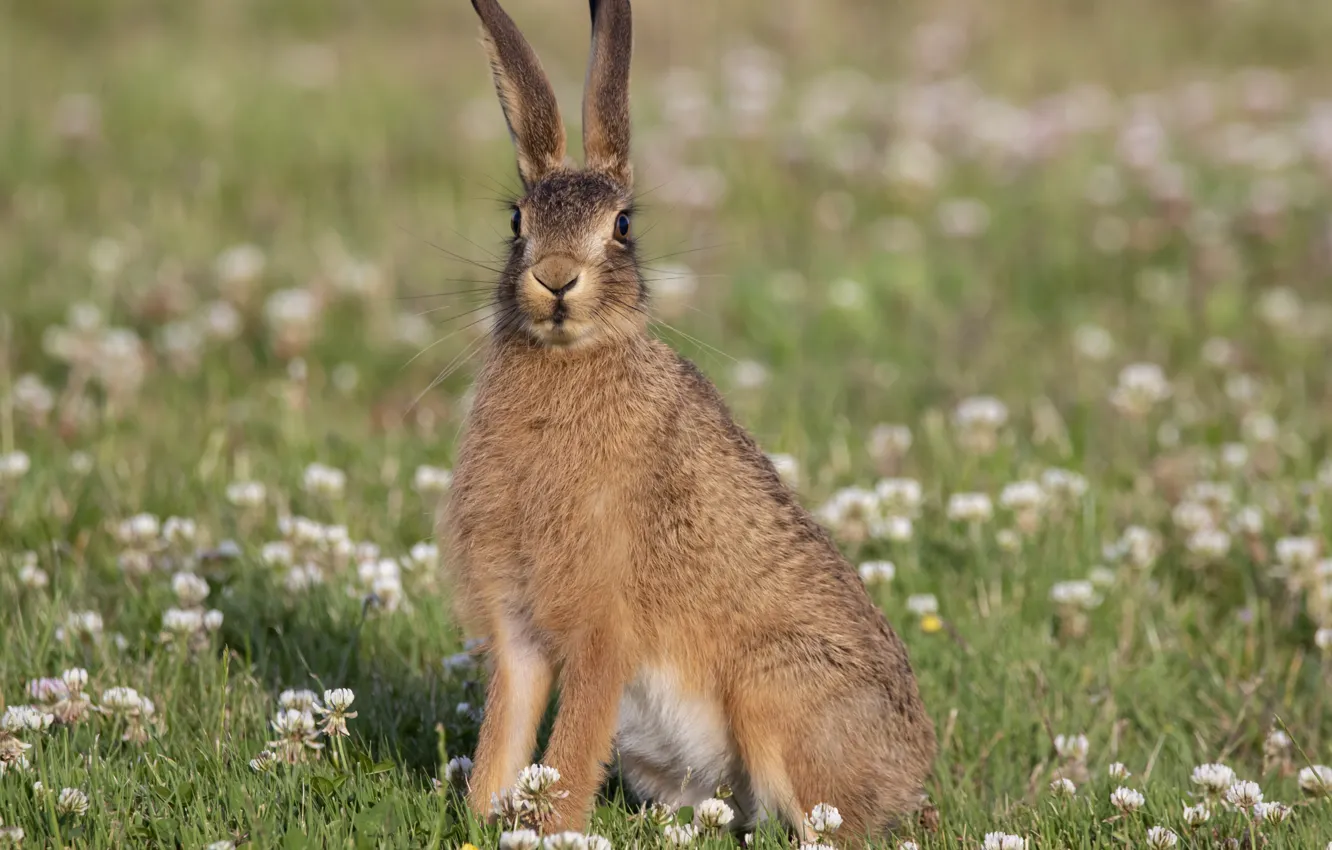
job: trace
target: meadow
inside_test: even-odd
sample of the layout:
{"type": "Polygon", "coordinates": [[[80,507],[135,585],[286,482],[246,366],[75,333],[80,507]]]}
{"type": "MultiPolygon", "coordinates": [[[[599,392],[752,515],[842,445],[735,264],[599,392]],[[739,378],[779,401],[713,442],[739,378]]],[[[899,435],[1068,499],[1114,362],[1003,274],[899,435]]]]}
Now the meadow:
{"type": "MultiPolygon", "coordinates": [[[[941,743],[926,809],[883,848],[1323,848],[1332,844],[1332,286],[1332,6],[1293,0],[882,3],[821,0],[639,3],[633,91],[641,241],[658,333],[697,363],[846,552],[907,644],[941,743]]],[[[465,1],[0,0],[0,791],[0,847],[500,847],[500,829],[477,822],[460,803],[484,699],[485,669],[453,624],[433,528],[489,319],[489,293],[518,180],[471,10],[465,1]]],[[[782,834],[726,835],[724,802],[677,813],[640,807],[611,779],[591,829],[615,847],[789,847],[782,834]]],[[[586,5],[570,0],[506,0],[560,92],[574,150],[587,44],[586,5]]],[[[546,848],[602,848],[598,840],[564,835],[546,848]]],[[[836,818],[815,813],[832,845],[836,818]]]]}

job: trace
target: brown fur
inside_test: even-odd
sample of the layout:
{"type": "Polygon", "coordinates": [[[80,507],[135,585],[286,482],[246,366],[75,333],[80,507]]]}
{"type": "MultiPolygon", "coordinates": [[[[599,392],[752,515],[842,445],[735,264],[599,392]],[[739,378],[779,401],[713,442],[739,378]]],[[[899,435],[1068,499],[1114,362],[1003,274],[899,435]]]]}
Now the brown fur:
{"type": "MultiPolygon", "coordinates": [[[[557,829],[581,829],[619,741],[624,776],[631,787],[673,795],[671,782],[705,765],[678,763],[687,751],[737,788],[738,823],[767,813],[798,827],[804,813],[821,801],[838,807],[845,819],[842,835],[853,839],[884,828],[915,807],[936,750],[934,727],[922,705],[906,650],[833,542],[790,492],[750,436],[735,423],[715,388],[693,365],[646,332],[646,294],[634,260],[633,241],[615,239],[615,218],[629,205],[628,154],[628,127],[603,118],[599,154],[587,171],[549,169],[518,204],[523,224],[497,288],[499,312],[459,450],[451,496],[442,518],[459,619],[488,640],[493,667],[468,802],[481,813],[533,756],[536,727],[558,676],[559,710],[544,761],[560,770],[567,795],[559,804],[557,829]],[[662,728],[630,714],[666,705],[662,728]]],[[[593,3],[599,51],[612,39],[619,57],[605,67],[627,72],[628,0],[593,3]],[[603,30],[597,19],[610,13],[618,23],[603,30]]],[[[627,120],[627,91],[612,86],[614,104],[604,108],[627,120]]],[[[514,91],[520,113],[549,86],[514,91]]]]}

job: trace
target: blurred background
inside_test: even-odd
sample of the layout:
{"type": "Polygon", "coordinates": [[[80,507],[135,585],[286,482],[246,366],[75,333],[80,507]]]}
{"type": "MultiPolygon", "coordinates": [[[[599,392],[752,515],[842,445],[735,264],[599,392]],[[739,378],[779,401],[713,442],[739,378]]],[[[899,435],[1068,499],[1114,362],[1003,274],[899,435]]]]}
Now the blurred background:
{"type": "MultiPolygon", "coordinates": [[[[1275,275],[1299,293],[1327,284],[1326,190],[1332,153],[1327,44],[1332,8],[1299,0],[888,3],[823,0],[712,3],[639,1],[633,96],[643,241],[665,334],[733,391],[779,379],[783,392],[738,399],[767,439],[800,443],[802,434],[836,432],[845,419],[880,418],[991,386],[1015,349],[1027,354],[1024,370],[1004,377],[1011,391],[1034,393],[1064,366],[1070,332],[1093,318],[1117,337],[1145,334],[1128,316],[1147,288],[1178,305],[1177,322],[1230,321],[1253,274],[1275,275]],[[1238,242],[1269,227],[1267,244],[1299,242],[1298,252],[1262,247],[1236,271],[1238,242]],[[1207,273],[1186,283],[1177,271],[1198,265],[1207,273]]],[[[318,2],[6,0],[0,7],[0,291],[21,343],[19,369],[56,382],[65,372],[39,358],[38,336],[83,301],[135,336],[121,338],[129,385],[145,370],[191,378],[218,340],[241,336],[218,380],[250,380],[253,357],[276,368],[301,353],[316,385],[354,386],[352,410],[376,409],[392,420],[484,329],[484,289],[507,225],[503,199],[516,187],[512,156],[467,1],[318,2]]],[[[533,42],[560,94],[574,152],[588,35],[586,4],[572,0],[508,0],[508,9],[533,42]]],[[[450,394],[429,393],[413,410],[425,427],[452,417],[450,394]]],[[[1146,355],[1167,353],[1174,337],[1154,328],[1146,355]]],[[[466,383],[466,367],[444,383],[457,394],[466,383]]]]}

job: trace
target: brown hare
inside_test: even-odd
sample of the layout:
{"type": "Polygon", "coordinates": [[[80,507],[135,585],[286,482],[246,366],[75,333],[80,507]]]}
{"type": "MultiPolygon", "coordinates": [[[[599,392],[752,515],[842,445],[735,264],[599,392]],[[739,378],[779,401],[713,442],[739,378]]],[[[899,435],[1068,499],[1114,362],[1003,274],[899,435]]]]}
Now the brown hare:
{"type": "Polygon", "coordinates": [[[592,42],[583,106],[585,168],[566,160],[566,135],[551,86],[530,46],[495,0],[473,0],[525,192],[512,211],[513,238],[496,293],[497,313],[459,448],[452,490],[442,518],[459,619],[468,630],[486,638],[492,667],[468,803],[482,815],[532,758],[537,730],[556,680],[559,709],[543,762],[559,769],[567,795],[556,804],[554,829],[582,830],[612,760],[636,795],[675,806],[698,804],[724,782],[734,789],[735,827],[774,817],[800,830],[805,813],[820,802],[837,807],[845,820],[839,835],[853,840],[889,827],[916,807],[936,750],[934,727],[922,704],[906,650],[830,537],[802,507],[699,369],[648,332],[648,294],[636,263],[631,192],[629,78],[633,36],[629,0],[591,0],[592,42]]]}

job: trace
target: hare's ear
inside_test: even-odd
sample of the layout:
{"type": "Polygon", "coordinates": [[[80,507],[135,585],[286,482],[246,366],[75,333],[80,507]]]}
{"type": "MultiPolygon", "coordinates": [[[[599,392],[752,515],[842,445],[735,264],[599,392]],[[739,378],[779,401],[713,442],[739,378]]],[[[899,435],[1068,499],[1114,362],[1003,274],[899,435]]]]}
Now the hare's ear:
{"type": "Polygon", "coordinates": [[[586,168],[605,172],[626,188],[631,187],[629,82],[633,37],[630,0],[590,0],[592,23],[591,51],[586,79],[582,114],[586,168]]]}
{"type": "Polygon", "coordinates": [[[554,93],[536,55],[512,20],[495,0],[471,0],[482,24],[482,41],[488,55],[496,88],[516,151],[519,174],[526,187],[530,187],[551,171],[562,166],[565,157],[566,136],[554,93]]]}

